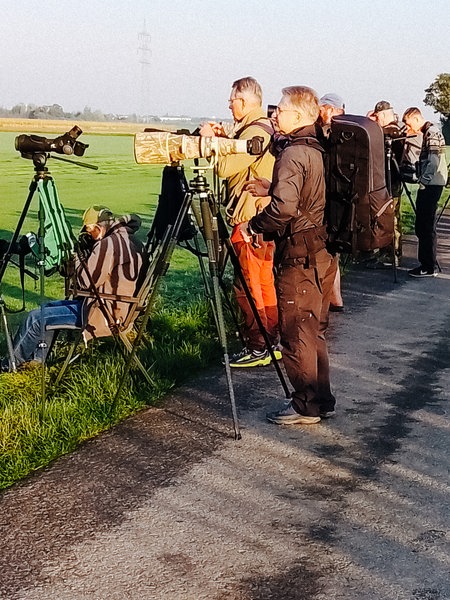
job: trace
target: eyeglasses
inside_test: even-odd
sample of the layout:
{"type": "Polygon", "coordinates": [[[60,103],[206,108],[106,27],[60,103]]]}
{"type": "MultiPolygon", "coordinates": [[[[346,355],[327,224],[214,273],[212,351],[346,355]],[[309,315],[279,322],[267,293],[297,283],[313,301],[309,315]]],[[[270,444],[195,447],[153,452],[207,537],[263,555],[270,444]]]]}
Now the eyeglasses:
{"type": "Polygon", "coordinates": [[[243,102],[244,98],[242,97],[237,97],[233,98],[230,98],[228,101],[228,105],[230,106],[232,105],[234,101],[238,100],[242,100],[243,102]]]}
{"type": "Polygon", "coordinates": [[[280,114],[284,112],[299,112],[298,110],[294,109],[290,109],[280,108],[278,105],[275,109],[274,114],[280,114]]]}

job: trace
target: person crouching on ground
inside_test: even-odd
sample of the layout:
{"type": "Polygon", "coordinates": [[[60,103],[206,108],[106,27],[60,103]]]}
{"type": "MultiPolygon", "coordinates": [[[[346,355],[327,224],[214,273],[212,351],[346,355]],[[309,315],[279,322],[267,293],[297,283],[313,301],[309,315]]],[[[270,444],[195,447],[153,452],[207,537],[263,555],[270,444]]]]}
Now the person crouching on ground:
{"type": "Polygon", "coordinates": [[[327,236],[324,224],[325,188],[323,149],[318,140],[319,128],[316,122],[319,115],[318,96],[309,86],[284,87],[275,115],[281,137],[274,142],[273,149],[276,158],[271,185],[263,180],[253,180],[246,188],[259,195],[268,194],[271,202],[247,223],[240,224],[243,237],[250,244],[253,235],[260,234],[275,236],[276,245],[275,264],[281,340],[283,359],[288,377],[294,389],[291,401],[279,411],[267,414],[267,420],[277,424],[314,424],[334,413],[336,401],[330,389],[328,352],[325,336],[327,327],[330,298],[337,267],[336,258],[330,255],[325,247],[327,236]]]}
{"type": "MultiPolygon", "coordinates": [[[[134,236],[141,223],[141,219],[136,215],[127,215],[115,219],[112,212],[106,207],[94,206],[84,212],[82,234],[90,236],[89,254],[84,261],[87,270],[91,277],[91,281],[81,263],[76,261],[76,276],[78,285],[81,290],[90,291],[92,283],[100,293],[128,296],[133,296],[142,265],[142,245],[134,236]]],[[[41,363],[45,361],[54,339],[55,331],[58,327],[79,327],[84,329],[85,340],[112,335],[111,328],[95,297],[95,296],[68,300],[52,301],[30,312],[20,327],[13,341],[13,349],[15,364],[19,367],[31,361],[41,363]],[[40,331],[43,323],[44,331],[40,331]]],[[[129,304],[105,299],[104,305],[114,323],[119,325],[127,315],[129,304]]],[[[1,371],[6,372],[12,369],[8,357],[1,360],[1,371]]]]}

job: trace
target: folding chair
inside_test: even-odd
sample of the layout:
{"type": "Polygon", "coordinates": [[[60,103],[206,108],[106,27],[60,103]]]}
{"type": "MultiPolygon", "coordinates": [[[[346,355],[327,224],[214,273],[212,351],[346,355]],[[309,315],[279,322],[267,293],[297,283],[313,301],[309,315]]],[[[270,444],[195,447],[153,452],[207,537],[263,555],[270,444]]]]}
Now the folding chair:
{"type": "MultiPolygon", "coordinates": [[[[124,346],[127,353],[132,353],[133,345],[128,336],[135,328],[135,323],[145,311],[150,300],[154,279],[154,271],[156,262],[145,255],[138,281],[135,294],[131,296],[101,293],[96,290],[78,290],[75,279],[68,287],[69,294],[75,298],[92,298],[97,300],[103,307],[102,311],[106,311],[108,315],[107,321],[115,325],[111,330],[111,335],[124,346]],[[120,323],[114,323],[113,317],[109,311],[106,302],[113,301],[129,304],[129,308],[124,321],[120,323]]],[[[55,387],[60,382],[69,365],[73,362],[75,352],[84,336],[84,328],[71,325],[46,326],[46,331],[72,331],[76,333],[75,338],[71,345],[68,353],[54,383],[55,387]]],[[[148,372],[134,351],[133,353],[133,361],[151,385],[153,382],[148,372]]]]}

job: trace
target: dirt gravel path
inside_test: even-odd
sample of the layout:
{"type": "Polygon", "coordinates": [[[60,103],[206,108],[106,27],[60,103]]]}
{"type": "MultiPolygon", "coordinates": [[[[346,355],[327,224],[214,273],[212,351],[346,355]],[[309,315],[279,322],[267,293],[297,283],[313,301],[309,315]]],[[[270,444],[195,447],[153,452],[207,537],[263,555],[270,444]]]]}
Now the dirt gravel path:
{"type": "Polygon", "coordinates": [[[450,275],[450,248],[445,237],[440,246],[441,277],[414,281],[401,269],[394,284],[392,272],[355,269],[345,277],[346,313],[332,315],[330,337],[333,387],[339,402],[337,416],[314,426],[279,427],[265,422],[264,414],[282,403],[283,393],[272,366],[233,374],[243,436],[241,441],[233,440],[225,382],[221,368],[205,374],[168,398],[162,409],[148,409],[0,496],[1,510],[0,598],[6,600],[326,600],[449,600],[449,441],[448,394],[450,379],[450,275]]]}

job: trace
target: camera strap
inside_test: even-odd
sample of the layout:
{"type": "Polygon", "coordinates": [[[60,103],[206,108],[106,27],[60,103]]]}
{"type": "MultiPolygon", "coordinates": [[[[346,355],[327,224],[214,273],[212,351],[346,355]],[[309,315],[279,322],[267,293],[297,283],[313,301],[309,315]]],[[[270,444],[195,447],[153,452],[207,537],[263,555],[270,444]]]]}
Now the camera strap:
{"type": "MultiPolygon", "coordinates": [[[[267,118],[264,120],[259,119],[248,123],[235,132],[234,139],[240,139],[241,134],[247,129],[252,126],[256,126],[260,128],[271,136],[274,134],[274,129],[269,119],[267,118]]],[[[262,153],[258,157],[258,158],[262,157],[270,146],[270,139],[268,143],[262,153]]]]}
{"type": "MultiPolygon", "coordinates": [[[[241,139],[240,137],[243,132],[250,127],[255,126],[260,128],[271,136],[262,153],[255,157],[255,160],[253,164],[260,160],[266,153],[270,147],[273,134],[274,134],[274,129],[270,120],[266,116],[265,120],[259,119],[246,124],[234,133],[234,139],[241,139]]],[[[232,215],[238,202],[238,197],[235,197],[233,203],[228,207],[229,197],[228,184],[226,188],[227,204],[227,208],[226,212],[228,216],[232,215]]],[[[251,164],[247,170],[246,181],[249,181],[251,177],[251,164]]]]}

